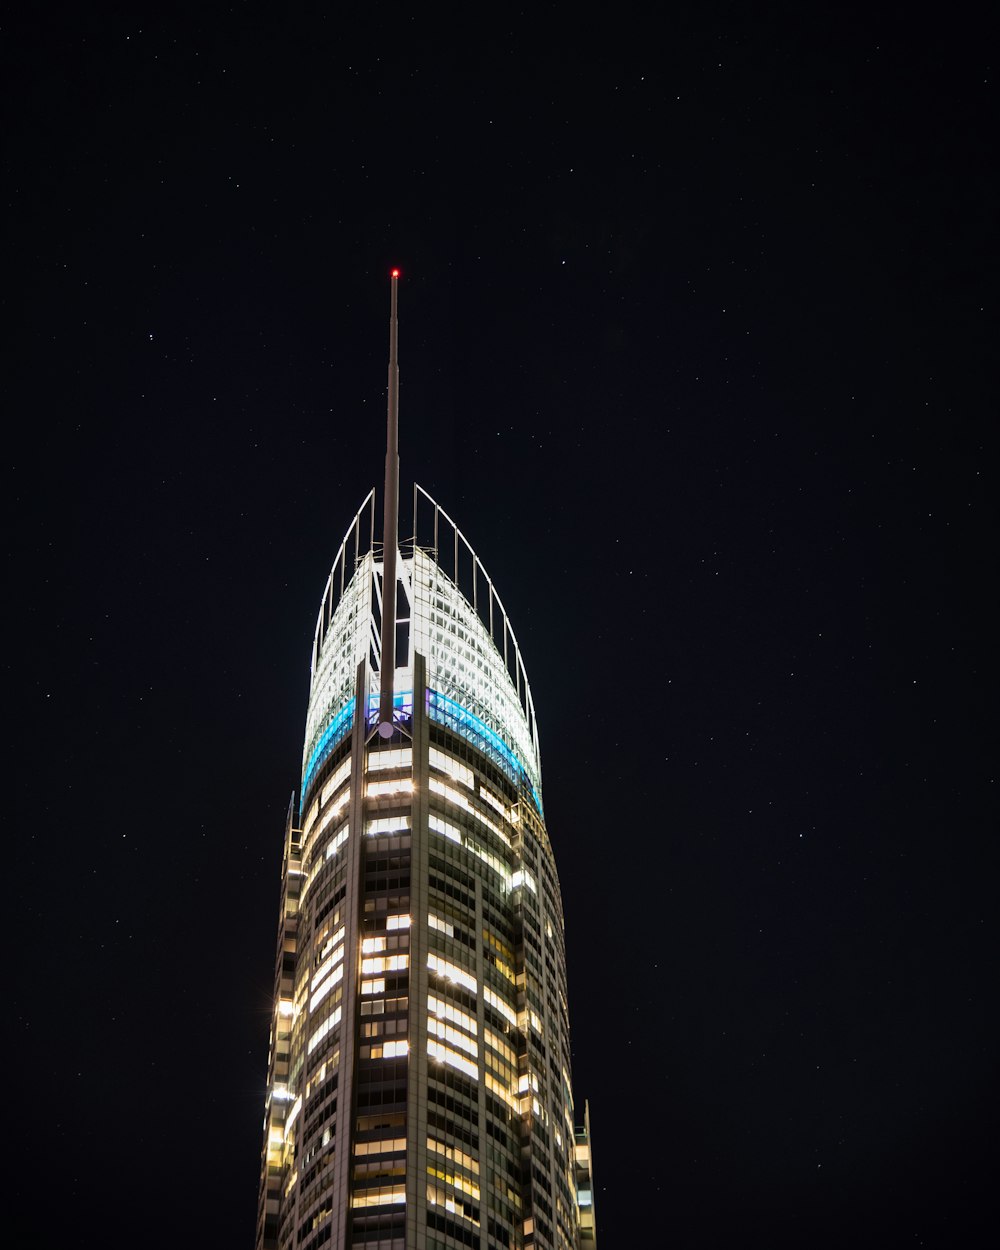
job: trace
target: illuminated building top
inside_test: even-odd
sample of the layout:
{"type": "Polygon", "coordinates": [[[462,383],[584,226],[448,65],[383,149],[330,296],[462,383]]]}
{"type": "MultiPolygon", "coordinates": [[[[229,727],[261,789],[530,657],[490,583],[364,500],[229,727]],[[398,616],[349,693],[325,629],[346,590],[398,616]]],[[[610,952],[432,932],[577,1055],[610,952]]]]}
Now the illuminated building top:
{"type": "MultiPolygon", "coordinates": [[[[394,701],[401,710],[412,705],[413,654],[422,654],[428,663],[431,717],[448,723],[495,758],[517,784],[526,783],[541,812],[540,758],[533,700],[516,638],[496,589],[471,546],[445,511],[420,486],[414,486],[414,529],[427,520],[431,545],[424,548],[412,540],[404,548],[397,572],[407,614],[397,618],[398,631],[408,640],[395,672],[394,701]],[[471,588],[469,597],[457,585],[456,576],[471,588]]],[[[369,725],[379,717],[383,567],[372,540],[374,499],[372,490],[355,517],[337,553],[323,597],[314,637],[302,777],[302,809],[309,803],[312,784],[324,760],[351,729],[354,711],[354,687],[359,663],[368,658],[369,689],[367,712],[369,725]]]]}

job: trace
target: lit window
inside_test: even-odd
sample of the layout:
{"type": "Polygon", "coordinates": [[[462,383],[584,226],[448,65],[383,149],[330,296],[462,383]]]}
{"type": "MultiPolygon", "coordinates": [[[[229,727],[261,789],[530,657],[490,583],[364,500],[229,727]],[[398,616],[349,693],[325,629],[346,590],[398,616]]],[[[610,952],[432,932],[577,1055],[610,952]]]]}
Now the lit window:
{"type": "Polygon", "coordinates": [[[508,812],[505,804],[486,787],[480,784],[479,797],[486,802],[504,818],[508,818],[508,812]]]}
{"type": "Polygon", "coordinates": [[[354,1147],[355,1156],[377,1155],[405,1151],[407,1145],[406,1138],[395,1138],[356,1143],[354,1147]]]}
{"type": "Polygon", "coordinates": [[[448,1191],[430,1183],[427,1189],[427,1200],[430,1205],[441,1207],[450,1214],[459,1216],[475,1227],[480,1227],[480,1221],[471,1213],[475,1208],[467,1209],[467,1203],[448,1191]]]}
{"type": "Polygon", "coordinates": [[[367,996],[381,994],[385,992],[385,980],[376,978],[363,980],[361,984],[361,996],[367,996]]]}
{"type": "Polygon", "coordinates": [[[477,992],[478,985],[476,979],[465,970],[430,951],[428,955],[427,966],[431,972],[468,990],[473,993],[477,992]]]}
{"type": "Polygon", "coordinates": [[[451,1186],[460,1192],[464,1193],[477,1200],[480,1198],[480,1189],[477,1183],[461,1175],[447,1172],[431,1165],[426,1169],[429,1175],[451,1186]]]}
{"type": "Polygon", "coordinates": [[[408,1054],[408,1042],[403,1039],[370,1044],[370,1046],[362,1046],[360,1052],[361,1058],[384,1059],[401,1057],[408,1054]]]}
{"type": "Polygon", "coordinates": [[[477,1020],[454,1005],[432,994],[428,994],[428,1009],[430,1013],[458,1025],[474,1036],[478,1033],[477,1020]]]}
{"type": "Polygon", "coordinates": [[[478,1046],[476,1042],[452,1026],[433,1017],[428,1019],[428,1033],[450,1043],[475,1058],[478,1054],[478,1046]]]}
{"type": "Polygon", "coordinates": [[[454,780],[472,789],[474,785],[474,775],[472,770],[436,747],[429,747],[429,761],[430,765],[444,772],[454,780]]]}
{"type": "Polygon", "coordinates": [[[310,1013],[314,1011],[325,998],[343,979],[344,968],[342,964],[333,970],[333,972],[319,987],[313,994],[310,1000],[310,1013]]]}
{"type": "Polygon", "coordinates": [[[509,846],[511,845],[509,837],[495,822],[477,809],[463,793],[435,778],[431,777],[428,784],[431,792],[437,794],[463,809],[498,836],[509,846]]]}
{"type": "Polygon", "coordinates": [[[488,986],[484,986],[483,994],[485,1002],[491,1005],[505,1017],[509,1023],[516,1026],[517,1022],[517,1013],[511,1006],[488,986]]]}
{"type": "Polygon", "coordinates": [[[367,759],[367,767],[369,772],[383,770],[412,767],[412,748],[397,748],[399,749],[378,750],[370,752],[367,759]]]}
{"type": "Polygon", "coordinates": [[[441,1141],[429,1135],[426,1142],[428,1150],[440,1154],[448,1160],[478,1175],[480,1171],[480,1165],[473,1157],[452,1144],[441,1141]]]}
{"type": "Polygon", "coordinates": [[[349,839],[349,827],[345,826],[331,841],[327,846],[324,855],[324,859],[329,862],[349,839]]]}
{"type": "Polygon", "coordinates": [[[402,833],[410,830],[410,817],[404,814],[387,817],[383,817],[367,820],[365,826],[365,832],[368,837],[379,834],[389,835],[402,833]]]}
{"type": "Polygon", "coordinates": [[[393,1186],[366,1190],[351,1197],[351,1208],[361,1208],[393,1204],[405,1204],[405,1186],[393,1186]]]}
{"type": "Polygon", "coordinates": [[[342,1013],[342,1008],[338,1006],[314,1032],[310,1037],[306,1051],[311,1054],[333,1028],[339,1024],[342,1013]]]}
{"type": "Polygon", "coordinates": [[[310,986],[311,990],[316,990],[319,985],[335,966],[342,962],[344,956],[343,935],[344,931],[342,927],[339,933],[339,940],[337,945],[318,967],[311,980],[310,986]]]}
{"type": "Polygon", "coordinates": [[[506,944],[488,929],[483,929],[482,934],[484,941],[487,945],[491,946],[504,957],[509,962],[514,962],[514,953],[506,944]]]}
{"type": "Polygon", "coordinates": [[[511,1089],[517,1071],[487,1047],[484,1051],[483,1058],[487,1067],[497,1074],[506,1088],[511,1089]]]}
{"type": "Polygon", "coordinates": [[[308,839],[319,810],[319,802],[317,798],[311,805],[309,811],[303,824],[302,844],[304,845],[308,839]]]}
{"type": "Polygon", "coordinates": [[[488,1027],[484,1029],[484,1039],[488,1046],[492,1047],[499,1055],[503,1056],[512,1067],[516,1070],[517,1062],[517,1057],[515,1051],[492,1031],[488,1027]]]}
{"type": "Polygon", "coordinates": [[[440,1042],[428,1038],[428,1053],[431,1058],[447,1065],[455,1068],[475,1080],[479,1079],[478,1065],[456,1051],[440,1042]]]}
{"type": "Polygon", "coordinates": [[[302,1109],[303,1101],[301,1094],[296,1099],[289,1113],[284,1125],[284,1134],[286,1141],[294,1123],[302,1109]]]}
{"type": "Polygon", "coordinates": [[[320,836],[341,814],[349,802],[350,794],[349,788],[345,788],[342,795],[324,813],[316,830],[316,837],[320,836]]]}
{"type": "Polygon", "coordinates": [[[455,826],[432,813],[428,817],[429,828],[433,831],[440,833],[451,840],[465,846],[469,851],[495,871],[501,878],[506,889],[511,887],[511,872],[503,860],[486,850],[455,826]]]}
{"type": "Polygon", "coordinates": [[[339,1047],[326,1057],[306,1085],[306,1098],[308,1099],[313,1091],[317,1090],[334,1071],[338,1068],[340,1059],[340,1049],[339,1047]]]}
{"type": "Polygon", "coordinates": [[[429,816],[429,826],[431,830],[442,834],[454,842],[461,844],[462,840],[461,831],[455,826],[431,813],[429,816]]]}
{"type": "Polygon", "coordinates": [[[521,868],[514,872],[511,879],[513,888],[517,888],[525,884],[533,893],[537,895],[537,888],[534,877],[527,869],[521,868]]]}
{"type": "Polygon", "coordinates": [[[516,984],[516,979],[512,968],[503,961],[499,956],[493,955],[491,962],[494,967],[512,984],[516,984]]]}
{"type": "Polygon", "coordinates": [[[522,1110],[518,1100],[512,1092],[506,1082],[495,1076],[487,1070],[484,1075],[486,1086],[511,1108],[516,1111],[522,1110]]]}
{"type": "Polygon", "coordinates": [[[386,927],[387,931],[392,931],[409,929],[411,925],[411,918],[409,914],[397,914],[387,916],[386,921],[386,927]]]}
{"type": "Polygon", "coordinates": [[[413,792],[413,781],[409,778],[401,778],[399,779],[371,782],[367,786],[366,794],[370,798],[375,798],[413,792]]]}
{"type": "MultiPolygon", "coordinates": [[[[325,957],[330,951],[334,947],[343,942],[346,931],[346,927],[342,924],[335,933],[330,937],[326,938],[320,954],[321,958],[325,957]]],[[[340,916],[338,911],[337,916],[340,916]]]]}
{"type": "Polygon", "coordinates": [[[495,855],[485,850],[469,838],[465,838],[465,844],[467,849],[499,875],[505,888],[509,889],[511,884],[511,874],[505,862],[495,855]]]}
{"type": "Polygon", "coordinates": [[[323,786],[320,796],[320,806],[325,805],[329,799],[350,776],[352,758],[348,756],[341,763],[323,786]]]}
{"type": "Polygon", "coordinates": [[[361,971],[363,975],[377,973],[401,971],[408,968],[409,958],[408,954],[396,954],[398,955],[376,956],[362,959],[361,971]]]}
{"type": "Polygon", "coordinates": [[[454,927],[451,923],[432,913],[428,913],[428,924],[431,929],[441,932],[450,937],[454,937],[454,927]]]}

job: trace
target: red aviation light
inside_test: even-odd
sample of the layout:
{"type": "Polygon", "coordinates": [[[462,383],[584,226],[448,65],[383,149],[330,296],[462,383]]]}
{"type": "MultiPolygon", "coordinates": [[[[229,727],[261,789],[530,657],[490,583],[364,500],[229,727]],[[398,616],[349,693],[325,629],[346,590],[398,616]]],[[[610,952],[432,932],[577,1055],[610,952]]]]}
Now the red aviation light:
{"type": "Polygon", "coordinates": [[[396,279],[400,278],[400,270],[397,268],[393,268],[391,271],[391,278],[396,279]]]}

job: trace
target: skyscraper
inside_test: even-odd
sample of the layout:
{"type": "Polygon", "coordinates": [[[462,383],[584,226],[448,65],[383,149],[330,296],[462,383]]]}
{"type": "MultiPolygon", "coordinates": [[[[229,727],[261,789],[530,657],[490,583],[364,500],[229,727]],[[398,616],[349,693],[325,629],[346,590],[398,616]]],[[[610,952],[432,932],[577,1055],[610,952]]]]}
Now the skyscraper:
{"type": "Polygon", "coordinates": [[[572,1096],[563,917],[554,857],[544,822],[537,728],[531,692],[513,629],[491,579],[448,513],[415,485],[412,537],[398,542],[397,361],[397,270],[391,288],[388,438],[381,543],[375,539],[375,491],[369,492],[337,552],[319,611],[313,647],[300,802],[289,807],[285,834],[256,1250],[350,1246],[578,1250],[595,1245],[588,1118],[577,1126],[572,1096]]]}

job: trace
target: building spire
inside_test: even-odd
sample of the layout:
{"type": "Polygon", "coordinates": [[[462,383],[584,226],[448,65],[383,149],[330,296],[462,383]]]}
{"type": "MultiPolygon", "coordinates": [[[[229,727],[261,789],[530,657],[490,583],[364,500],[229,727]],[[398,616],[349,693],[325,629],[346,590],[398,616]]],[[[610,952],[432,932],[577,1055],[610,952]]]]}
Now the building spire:
{"type": "Polygon", "coordinates": [[[383,581],[381,628],[380,699],[378,732],[381,737],[388,738],[392,735],[396,629],[399,467],[398,440],[397,292],[400,270],[394,267],[391,271],[391,300],[387,416],[387,447],[385,465],[383,527],[383,581]]]}

